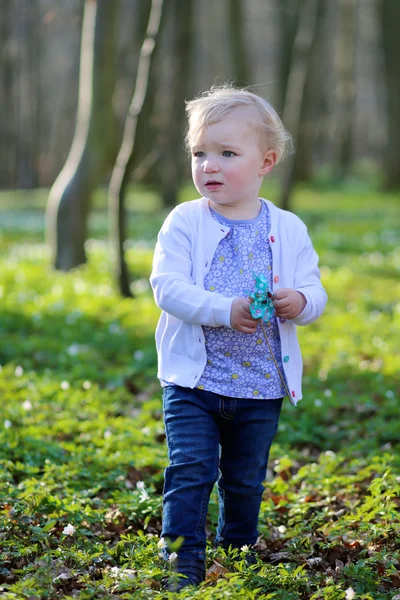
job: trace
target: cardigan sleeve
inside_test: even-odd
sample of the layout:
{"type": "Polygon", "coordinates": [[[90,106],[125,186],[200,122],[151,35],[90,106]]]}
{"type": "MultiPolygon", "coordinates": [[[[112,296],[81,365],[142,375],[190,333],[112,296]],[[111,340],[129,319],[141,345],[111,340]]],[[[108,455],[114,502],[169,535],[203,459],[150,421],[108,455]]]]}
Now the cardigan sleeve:
{"type": "Polygon", "coordinates": [[[189,224],[175,208],[167,218],[159,233],[155,249],[150,283],[153,290],[155,301],[158,307],[169,314],[187,323],[216,327],[221,326],[231,327],[230,321],[231,307],[233,298],[227,298],[218,293],[206,291],[195,284],[192,279],[192,246],[195,242],[195,234],[189,224]]]}
{"type": "Polygon", "coordinates": [[[305,296],[307,303],[303,311],[292,321],[297,325],[303,326],[317,320],[324,310],[327,300],[327,294],[320,281],[320,272],[318,266],[318,256],[314,249],[306,228],[303,222],[299,218],[299,227],[298,248],[295,267],[294,289],[300,292],[305,296]]]}

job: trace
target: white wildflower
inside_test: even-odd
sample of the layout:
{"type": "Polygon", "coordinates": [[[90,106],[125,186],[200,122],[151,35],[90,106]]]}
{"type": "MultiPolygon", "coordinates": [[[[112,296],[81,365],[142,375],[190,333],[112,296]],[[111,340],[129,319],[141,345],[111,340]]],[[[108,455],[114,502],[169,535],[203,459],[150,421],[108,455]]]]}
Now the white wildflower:
{"type": "Polygon", "coordinates": [[[248,545],[244,545],[241,547],[241,551],[246,553],[247,552],[249,551],[249,547],[248,545]]]}
{"type": "Polygon", "coordinates": [[[63,529],[62,533],[65,535],[73,535],[75,531],[75,527],[71,524],[69,524],[63,529]]]}
{"type": "Polygon", "coordinates": [[[317,399],[314,400],[314,405],[317,407],[321,407],[323,403],[322,402],[321,400],[317,398],[317,399]]]}
{"type": "Polygon", "coordinates": [[[12,422],[10,420],[6,419],[5,421],[4,419],[4,428],[7,429],[11,428],[12,426],[12,422]]]}
{"type": "Polygon", "coordinates": [[[22,405],[23,409],[27,411],[32,409],[33,408],[32,404],[29,400],[25,400],[22,405]]]}
{"type": "Polygon", "coordinates": [[[67,353],[71,356],[76,356],[78,355],[80,351],[80,347],[79,344],[76,343],[71,345],[67,348],[67,353]]]}
{"type": "Polygon", "coordinates": [[[149,499],[149,495],[147,491],[145,489],[145,485],[143,481],[138,481],[136,485],[137,489],[141,492],[140,497],[140,502],[142,502],[148,499],[149,499]]]}
{"type": "Polygon", "coordinates": [[[24,371],[22,366],[17,366],[15,369],[14,373],[16,377],[21,377],[23,375],[24,371]]]}
{"type": "Polygon", "coordinates": [[[111,437],[112,436],[112,432],[110,430],[106,430],[103,435],[104,438],[107,439],[111,437]]]}
{"type": "Polygon", "coordinates": [[[91,388],[91,382],[89,381],[84,381],[82,385],[83,389],[87,390],[91,388]]]}
{"type": "Polygon", "coordinates": [[[335,452],[334,452],[330,450],[329,450],[325,452],[325,456],[333,458],[336,458],[336,456],[335,452]]]}
{"type": "Polygon", "coordinates": [[[144,352],[140,350],[137,350],[133,355],[134,360],[139,361],[141,361],[144,357],[144,352]]]}
{"type": "Polygon", "coordinates": [[[150,428],[146,426],[141,429],[141,432],[145,435],[149,435],[150,433],[150,428]]]}
{"type": "Polygon", "coordinates": [[[53,579],[53,582],[56,582],[62,580],[68,580],[70,576],[66,573],[64,572],[62,573],[53,579]]]}
{"type": "Polygon", "coordinates": [[[331,397],[332,395],[332,390],[328,388],[329,389],[325,389],[324,392],[325,397],[331,397]]]}
{"type": "Polygon", "coordinates": [[[130,569],[120,569],[119,576],[122,579],[132,579],[134,578],[136,574],[134,570],[130,569]]]}
{"type": "Polygon", "coordinates": [[[279,533],[284,534],[287,530],[286,526],[282,525],[281,524],[278,528],[279,533]]]}
{"type": "Polygon", "coordinates": [[[355,594],[356,596],[354,589],[350,587],[346,590],[345,595],[346,600],[353,600],[354,597],[355,599],[355,594]]]}
{"type": "Polygon", "coordinates": [[[157,544],[158,548],[165,548],[167,544],[166,543],[164,537],[161,537],[157,544]]]}
{"type": "Polygon", "coordinates": [[[69,382],[64,380],[64,381],[61,382],[60,387],[62,390],[66,390],[70,388],[70,386],[69,382]]]}
{"type": "Polygon", "coordinates": [[[176,560],[177,556],[178,556],[176,552],[172,552],[169,557],[169,561],[172,562],[175,560],[176,560]]]}

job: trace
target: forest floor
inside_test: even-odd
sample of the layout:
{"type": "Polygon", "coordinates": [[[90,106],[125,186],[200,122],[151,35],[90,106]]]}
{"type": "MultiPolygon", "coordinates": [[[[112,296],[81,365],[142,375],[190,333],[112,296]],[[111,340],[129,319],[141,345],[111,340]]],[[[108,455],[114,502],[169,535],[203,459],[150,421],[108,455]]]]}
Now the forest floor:
{"type": "MultiPolygon", "coordinates": [[[[155,195],[142,189],[131,192],[127,252],[135,299],[121,299],[112,281],[103,196],[99,192],[90,221],[90,239],[87,243],[88,263],[66,275],[50,268],[50,252],[44,241],[44,192],[0,194],[0,596],[6,600],[27,599],[173,598],[160,588],[168,568],[160,557],[161,494],[167,457],[153,335],[158,316],[148,283],[155,237],[165,214],[155,195]]],[[[235,553],[212,549],[218,509],[216,491],[212,493],[208,516],[207,581],[198,589],[189,588],[180,598],[305,600],[400,599],[400,299],[399,195],[383,195],[358,186],[335,189],[313,186],[297,188],[293,209],[305,221],[320,257],[322,279],[330,300],[320,321],[299,331],[305,364],[304,398],[295,409],[286,402],[271,453],[260,517],[259,559],[256,566],[246,567],[246,548],[235,553]]]]}

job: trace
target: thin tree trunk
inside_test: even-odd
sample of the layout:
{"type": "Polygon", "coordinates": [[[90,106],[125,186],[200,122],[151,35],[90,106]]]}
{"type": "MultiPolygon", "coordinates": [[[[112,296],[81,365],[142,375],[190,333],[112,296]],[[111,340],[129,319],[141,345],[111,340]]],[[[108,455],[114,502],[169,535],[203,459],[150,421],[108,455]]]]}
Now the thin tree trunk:
{"type": "Polygon", "coordinates": [[[46,215],[47,225],[47,233],[53,256],[53,263],[57,269],[67,271],[86,262],[86,257],[84,245],[87,237],[87,225],[91,196],[100,179],[112,164],[116,154],[115,125],[112,107],[112,97],[115,85],[115,22],[119,7],[119,2],[106,0],[86,0],[82,32],[78,113],[76,130],[71,149],[65,165],[50,192],[46,215]]]}
{"type": "MultiPolygon", "coordinates": [[[[153,123],[154,107],[157,96],[157,75],[155,71],[154,65],[157,61],[157,57],[159,46],[158,42],[154,51],[153,62],[153,67],[149,77],[148,88],[146,94],[146,103],[143,105],[140,117],[138,120],[135,136],[135,151],[132,160],[132,179],[136,179],[136,170],[154,148],[154,138],[153,123]]],[[[151,0],[139,1],[137,8],[137,23],[135,28],[136,34],[135,49],[135,53],[139,62],[141,48],[146,35],[151,9],[151,0]]],[[[134,85],[138,71],[132,75],[132,84],[134,85]]],[[[162,24],[161,22],[158,37],[161,33],[162,24]]]]}
{"type": "Polygon", "coordinates": [[[171,87],[174,91],[171,101],[171,106],[168,121],[163,123],[163,130],[161,146],[164,150],[161,154],[161,169],[162,173],[161,190],[164,206],[171,207],[177,205],[177,196],[183,180],[184,167],[183,162],[184,157],[183,144],[185,113],[185,98],[188,91],[188,83],[191,78],[192,67],[193,33],[193,0],[187,0],[183,3],[179,0],[172,0],[173,28],[173,36],[171,52],[172,56],[172,68],[171,87]]]}
{"type": "Polygon", "coordinates": [[[398,28],[400,20],[400,4],[399,0],[381,0],[382,41],[385,63],[385,75],[387,94],[387,124],[388,136],[386,150],[383,163],[384,182],[384,186],[387,190],[400,188],[400,155],[399,150],[400,128],[400,80],[399,67],[400,45],[400,37],[398,28]]]}
{"type": "Polygon", "coordinates": [[[280,37],[279,48],[279,59],[278,80],[277,84],[278,88],[277,110],[281,113],[283,112],[288,82],[292,61],[293,47],[297,29],[301,2],[303,0],[276,0],[279,19],[279,33],[280,37]]]}
{"type": "MultiPolygon", "coordinates": [[[[304,0],[300,14],[293,48],[292,61],[288,82],[283,113],[283,121],[293,137],[295,148],[296,148],[299,132],[301,111],[309,62],[310,51],[316,32],[317,16],[319,5],[319,0],[304,0]]],[[[290,198],[294,182],[294,173],[295,157],[291,156],[287,161],[283,174],[280,202],[281,208],[288,210],[290,206],[290,198]]]]}
{"type": "Polygon", "coordinates": [[[317,21],[315,25],[315,35],[313,39],[309,54],[309,61],[300,115],[296,154],[294,156],[294,177],[295,181],[310,181],[313,176],[313,166],[314,142],[318,119],[319,106],[321,95],[321,75],[323,71],[322,65],[326,64],[325,41],[322,28],[324,15],[327,8],[326,2],[319,1],[317,12],[317,21]]]}
{"type": "Polygon", "coordinates": [[[13,43],[12,32],[15,31],[12,4],[12,0],[3,0],[0,13],[0,62],[1,66],[0,93],[0,134],[2,142],[0,146],[0,184],[2,188],[15,188],[17,183],[16,174],[17,167],[16,160],[17,154],[15,129],[16,117],[15,103],[13,97],[13,62],[12,49],[13,43]]]}
{"type": "Polygon", "coordinates": [[[235,83],[242,86],[248,84],[251,77],[249,65],[247,47],[244,32],[244,11],[243,0],[229,0],[228,3],[229,32],[228,30],[233,68],[233,72],[235,79],[235,83]]]}
{"type": "Polygon", "coordinates": [[[336,180],[341,180],[348,174],[351,161],[354,117],[355,113],[355,59],[357,15],[357,0],[338,0],[339,17],[338,30],[336,41],[335,66],[337,83],[336,90],[337,109],[336,121],[337,125],[335,138],[334,175],[336,180]]]}
{"type": "Polygon", "coordinates": [[[17,151],[17,188],[29,189],[37,187],[38,182],[37,163],[39,137],[38,132],[38,94],[39,48],[38,27],[39,21],[38,6],[36,2],[26,3],[17,0],[15,7],[16,13],[18,42],[17,101],[18,108],[17,151]]]}
{"type": "Polygon", "coordinates": [[[129,274],[124,254],[124,242],[126,238],[126,224],[125,195],[132,168],[135,143],[136,130],[139,116],[147,97],[148,89],[148,83],[162,14],[163,0],[152,0],[151,10],[146,35],[141,50],[135,87],[132,99],[126,120],[122,143],[116,161],[112,175],[109,190],[109,207],[110,239],[115,255],[115,267],[118,284],[121,294],[126,297],[133,297],[130,288],[129,274]]]}

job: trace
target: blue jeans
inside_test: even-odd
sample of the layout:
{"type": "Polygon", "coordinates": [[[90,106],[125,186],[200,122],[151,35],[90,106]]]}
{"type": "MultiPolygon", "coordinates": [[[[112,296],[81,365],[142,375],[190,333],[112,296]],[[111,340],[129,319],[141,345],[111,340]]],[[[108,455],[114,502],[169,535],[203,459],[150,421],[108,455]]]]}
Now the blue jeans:
{"type": "Polygon", "coordinates": [[[257,524],[270,447],[276,432],[283,398],[269,400],[232,398],[218,395],[204,390],[185,388],[178,386],[166,386],[163,391],[164,417],[170,464],[165,470],[162,537],[173,541],[181,535],[184,540],[178,552],[180,557],[204,559],[206,543],[205,523],[209,499],[214,484],[218,479],[219,511],[216,544],[237,547],[254,544],[258,538],[257,524]]]}

